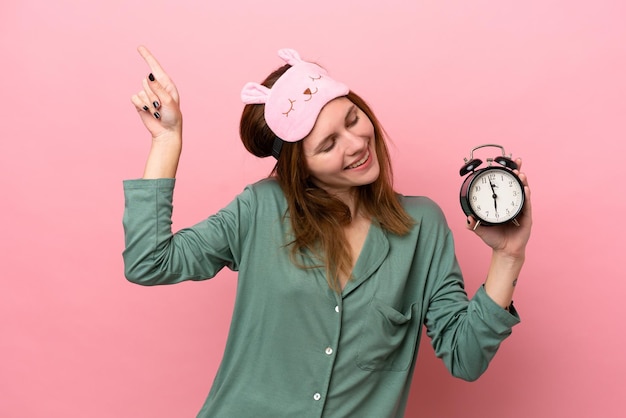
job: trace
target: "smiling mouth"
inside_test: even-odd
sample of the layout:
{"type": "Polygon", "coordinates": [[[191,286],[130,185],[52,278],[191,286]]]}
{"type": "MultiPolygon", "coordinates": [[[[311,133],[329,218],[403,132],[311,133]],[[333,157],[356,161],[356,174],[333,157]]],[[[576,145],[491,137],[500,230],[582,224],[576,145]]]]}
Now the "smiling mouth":
{"type": "Polygon", "coordinates": [[[369,150],[368,150],[364,157],[358,161],[346,167],[345,169],[353,169],[358,167],[364,164],[369,159],[370,155],[369,150]]]}

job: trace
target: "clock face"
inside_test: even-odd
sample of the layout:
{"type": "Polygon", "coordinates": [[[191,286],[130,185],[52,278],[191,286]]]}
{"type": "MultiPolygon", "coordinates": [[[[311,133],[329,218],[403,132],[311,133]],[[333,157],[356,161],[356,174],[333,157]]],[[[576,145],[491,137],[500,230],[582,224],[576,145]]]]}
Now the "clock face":
{"type": "Polygon", "coordinates": [[[493,224],[498,224],[507,222],[515,218],[522,209],[524,202],[523,186],[518,177],[508,170],[499,168],[489,168],[478,171],[468,186],[467,193],[467,200],[472,211],[475,216],[485,222],[493,224]]]}

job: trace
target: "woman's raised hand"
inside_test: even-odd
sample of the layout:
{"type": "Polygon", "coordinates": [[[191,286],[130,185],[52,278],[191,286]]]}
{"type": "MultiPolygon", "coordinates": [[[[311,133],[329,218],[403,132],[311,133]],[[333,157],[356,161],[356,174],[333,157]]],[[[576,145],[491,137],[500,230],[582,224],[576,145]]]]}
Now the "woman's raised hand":
{"type": "Polygon", "coordinates": [[[142,89],[130,98],[136,108],[142,121],[152,136],[152,142],[150,152],[145,166],[143,179],[175,178],[182,147],[182,115],[180,108],[178,92],[174,83],[165,72],[156,59],[145,47],[139,46],[138,51],[150,68],[150,74],[142,80],[142,89]]]}
{"type": "Polygon", "coordinates": [[[180,98],[175,85],[156,59],[146,47],[140,46],[137,50],[150,68],[150,74],[142,80],[142,90],[132,96],[131,100],[138,112],[142,121],[152,136],[153,140],[171,139],[172,133],[181,139],[182,133],[182,114],[180,110],[180,98]]]}

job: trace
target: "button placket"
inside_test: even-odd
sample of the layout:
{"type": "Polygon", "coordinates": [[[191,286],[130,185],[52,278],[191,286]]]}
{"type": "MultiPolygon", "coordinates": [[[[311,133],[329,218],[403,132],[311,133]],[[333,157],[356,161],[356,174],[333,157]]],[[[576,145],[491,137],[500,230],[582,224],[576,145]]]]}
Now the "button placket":
{"type": "MultiPolygon", "coordinates": [[[[334,357],[332,357],[335,353],[335,348],[331,347],[333,345],[329,345],[322,349],[329,361],[329,367],[332,369],[334,361],[334,357]]],[[[334,315],[339,314],[339,316],[335,316],[333,322],[338,321],[335,325],[341,328],[341,302],[336,300],[333,310],[334,310],[334,315]]],[[[323,406],[322,397],[322,392],[315,392],[312,397],[315,402],[320,402],[323,406]]],[[[337,335],[335,335],[333,339],[338,339],[337,335]]],[[[333,295],[336,297],[338,295],[333,295]]],[[[325,383],[328,385],[328,382],[325,383]]],[[[338,334],[334,333],[333,334],[338,334]]]]}

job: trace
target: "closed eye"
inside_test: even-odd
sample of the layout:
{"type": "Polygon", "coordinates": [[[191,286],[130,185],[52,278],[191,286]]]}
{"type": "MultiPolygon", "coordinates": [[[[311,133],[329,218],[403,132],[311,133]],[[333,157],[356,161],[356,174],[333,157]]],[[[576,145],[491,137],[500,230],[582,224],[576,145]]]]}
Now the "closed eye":
{"type": "Polygon", "coordinates": [[[336,143],[336,139],[335,137],[331,137],[327,142],[329,142],[329,144],[323,148],[322,147],[321,152],[327,153],[333,149],[336,143]]]}
{"type": "Polygon", "coordinates": [[[314,81],[318,80],[322,78],[322,75],[318,75],[318,77],[309,76],[309,79],[310,77],[312,81],[314,81]]]}
{"type": "Polygon", "coordinates": [[[358,123],[360,119],[360,115],[359,110],[354,104],[350,109],[345,118],[346,126],[347,127],[349,128],[354,126],[358,123]]]}
{"type": "Polygon", "coordinates": [[[290,108],[285,112],[283,112],[281,113],[287,117],[288,117],[289,113],[293,110],[294,110],[294,108],[293,103],[297,100],[294,100],[288,99],[290,103],[290,108]]]}

